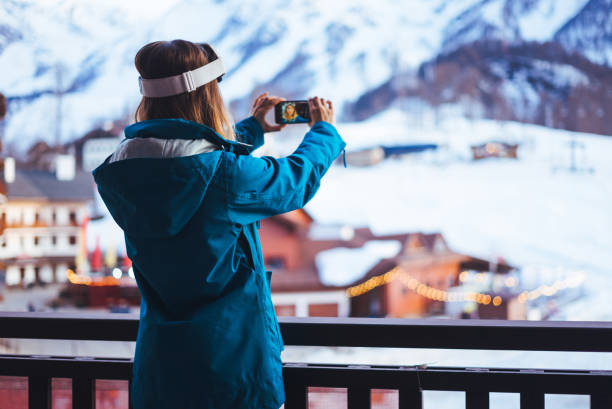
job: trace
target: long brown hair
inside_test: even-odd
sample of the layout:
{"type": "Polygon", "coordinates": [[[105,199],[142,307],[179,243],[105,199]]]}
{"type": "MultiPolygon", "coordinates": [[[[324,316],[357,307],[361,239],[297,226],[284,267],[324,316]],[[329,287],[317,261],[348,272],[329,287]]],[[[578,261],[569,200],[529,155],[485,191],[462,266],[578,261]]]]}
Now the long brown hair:
{"type": "MultiPolygon", "coordinates": [[[[222,98],[216,81],[212,81],[191,92],[160,98],[143,97],[135,113],[135,122],[152,119],[171,118],[181,118],[208,126],[227,139],[235,140],[231,118],[222,98]]],[[[135,67],[143,79],[153,79],[176,75],[199,68],[209,62],[206,52],[197,44],[182,40],[152,42],[142,47],[135,56],[135,67]]]]}

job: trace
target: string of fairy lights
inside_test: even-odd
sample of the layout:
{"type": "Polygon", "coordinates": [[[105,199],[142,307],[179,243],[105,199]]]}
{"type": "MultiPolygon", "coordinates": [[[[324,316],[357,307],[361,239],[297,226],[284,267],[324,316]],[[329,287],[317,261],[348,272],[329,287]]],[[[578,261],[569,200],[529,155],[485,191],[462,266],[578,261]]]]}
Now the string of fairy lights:
{"type": "MultiPolygon", "coordinates": [[[[421,296],[435,301],[452,302],[474,302],[485,305],[491,304],[496,307],[500,306],[504,301],[501,295],[493,295],[481,292],[468,291],[464,292],[452,292],[431,286],[420,281],[401,267],[397,266],[385,273],[373,277],[357,285],[347,288],[346,292],[349,298],[362,295],[394,280],[400,281],[405,287],[421,296]]],[[[542,285],[532,290],[523,291],[517,296],[517,300],[521,303],[535,300],[541,297],[552,297],[560,291],[569,288],[576,288],[584,282],[586,275],[582,272],[576,272],[566,278],[556,281],[549,285],[542,285]]],[[[85,275],[79,274],[68,268],[66,273],[69,281],[73,284],[82,284],[90,286],[120,285],[119,277],[111,276],[93,278],[85,275]]],[[[518,280],[511,276],[506,278],[504,284],[508,287],[513,287],[518,284],[518,280]]],[[[472,278],[479,283],[487,279],[487,273],[475,273],[472,278]]],[[[465,282],[471,279],[469,272],[464,271],[458,275],[461,282],[465,282]]],[[[133,273],[130,268],[130,277],[133,278],[133,273]]]]}
{"type": "MultiPolygon", "coordinates": [[[[346,292],[349,298],[359,296],[395,280],[400,281],[405,287],[421,296],[435,301],[454,302],[461,302],[470,301],[485,305],[491,304],[496,307],[501,306],[504,300],[500,295],[493,295],[485,293],[469,291],[463,292],[451,292],[431,286],[420,281],[400,266],[396,266],[385,273],[373,277],[357,285],[347,288],[346,292]]],[[[533,290],[521,292],[517,298],[522,303],[542,297],[550,297],[564,289],[578,287],[585,279],[584,273],[577,272],[564,279],[555,281],[552,285],[542,285],[533,290]]],[[[505,281],[507,287],[514,287],[518,282],[515,277],[508,277],[505,281]]],[[[468,278],[469,273],[465,271],[459,275],[460,281],[465,282],[468,278]]],[[[476,275],[476,281],[481,281],[486,277],[486,273],[480,273],[476,275]]]]}

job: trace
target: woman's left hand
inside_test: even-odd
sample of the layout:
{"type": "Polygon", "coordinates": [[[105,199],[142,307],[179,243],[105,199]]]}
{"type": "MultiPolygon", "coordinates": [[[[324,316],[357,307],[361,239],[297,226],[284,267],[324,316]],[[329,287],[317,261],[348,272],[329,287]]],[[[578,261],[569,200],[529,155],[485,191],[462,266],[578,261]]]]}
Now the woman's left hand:
{"type": "Polygon", "coordinates": [[[278,103],[286,99],[274,96],[268,96],[266,92],[257,97],[254,103],[251,111],[251,115],[257,119],[262,128],[264,132],[273,132],[278,131],[285,127],[287,124],[276,125],[272,125],[267,122],[265,118],[266,114],[278,103]]]}

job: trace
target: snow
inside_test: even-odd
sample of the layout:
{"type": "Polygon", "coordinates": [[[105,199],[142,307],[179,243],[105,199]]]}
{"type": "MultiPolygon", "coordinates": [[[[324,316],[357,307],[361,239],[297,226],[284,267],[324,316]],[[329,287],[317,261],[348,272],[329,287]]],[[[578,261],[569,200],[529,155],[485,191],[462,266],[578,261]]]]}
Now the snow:
{"type": "Polygon", "coordinates": [[[485,2],[482,8],[482,16],[487,22],[493,26],[500,27],[505,27],[504,16],[504,2],[498,0],[494,1],[485,2]]]}
{"type": "MultiPolygon", "coordinates": [[[[255,86],[275,82],[288,70],[295,76],[287,79],[300,95],[332,95],[338,109],[370,89],[383,83],[394,73],[415,69],[423,62],[437,55],[448,40],[454,46],[469,40],[461,36],[481,36],[485,28],[492,27],[491,35],[511,39],[516,35],[539,40],[550,39],[555,28],[580,9],[585,0],[569,0],[562,5],[551,0],[539,0],[523,10],[517,6],[510,19],[502,19],[503,1],[447,0],[392,2],[305,2],[291,1],[282,7],[274,0],[247,2],[236,0],[225,2],[176,0],[132,1],[85,2],[74,0],[49,0],[42,2],[26,1],[23,9],[7,4],[0,7],[0,14],[8,27],[22,35],[0,52],[0,65],[4,68],[0,80],[0,87],[9,97],[54,91],[57,64],[64,67],[63,82],[66,86],[85,74],[93,76],[92,80],[66,98],[62,141],[80,137],[94,124],[134,110],[139,97],[132,57],[142,45],[154,40],[183,38],[199,41],[213,41],[230,71],[220,86],[227,101],[248,97],[255,86]],[[299,55],[304,59],[298,73],[291,70],[290,63],[299,55]],[[514,24],[520,25],[515,35],[514,24]],[[329,28],[342,28],[339,32],[329,28]]],[[[34,103],[26,100],[12,106],[7,122],[5,141],[21,151],[38,138],[50,139],[48,129],[54,126],[55,107],[51,104],[38,105],[34,96],[34,103]],[[27,122],[27,118],[38,118],[43,108],[46,120],[27,122]]],[[[569,84],[584,81],[575,73],[553,72],[555,78],[570,78],[569,84]]]]}
{"type": "MultiPolygon", "coordinates": [[[[304,56],[303,73],[291,80],[299,83],[305,94],[333,94],[338,107],[385,81],[397,68],[416,65],[433,56],[440,47],[442,26],[460,10],[456,6],[446,7],[443,13],[434,14],[434,4],[425,6],[414,0],[406,4],[382,3],[374,7],[368,2],[318,2],[314,3],[294,2],[282,8],[273,0],[246,3],[236,0],[224,3],[183,1],[123,2],[116,0],[101,3],[81,2],[74,0],[50,0],[43,2],[27,2],[25,9],[11,9],[10,5],[0,8],[8,17],[4,20],[23,37],[11,43],[0,54],[0,62],[4,68],[0,81],[0,87],[9,97],[41,92],[54,92],[56,85],[56,66],[63,66],[63,85],[72,84],[80,74],[94,75],[93,81],[65,98],[62,141],[82,136],[92,124],[116,117],[119,112],[134,109],[139,97],[133,60],[136,51],[147,42],[164,39],[185,38],[197,41],[214,41],[230,72],[220,86],[227,101],[248,96],[254,86],[272,81],[301,52],[304,56]],[[348,33],[338,49],[329,49],[330,34],[327,29],[335,25],[346,26],[348,33]],[[257,42],[264,43],[260,48],[250,49],[257,42]]],[[[13,105],[7,121],[5,140],[21,151],[38,138],[50,139],[48,129],[54,125],[55,104],[38,104],[34,102],[25,101],[13,105]],[[27,122],[27,118],[37,118],[44,113],[45,120],[27,122]]],[[[477,0],[462,1],[464,7],[477,0]]]]}
{"type": "MultiPolygon", "coordinates": [[[[612,138],[510,123],[465,120],[447,115],[436,128],[431,110],[421,109],[416,114],[390,109],[365,122],[337,125],[350,150],[384,144],[433,142],[443,146],[438,152],[418,155],[406,160],[386,161],[372,168],[332,168],[325,176],[319,191],[306,208],[318,222],[338,226],[369,226],[377,233],[420,231],[440,231],[453,250],[487,258],[503,257],[513,264],[522,267],[525,284],[535,286],[576,271],[586,272],[585,297],[568,305],[554,318],[578,320],[612,320],[608,290],[612,285],[609,257],[612,252],[612,185],[612,138]],[[469,145],[494,139],[520,143],[519,160],[470,161],[469,145]],[[569,173],[569,140],[584,142],[585,149],[577,151],[579,166],[594,168],[594,172],[569,173]]],[[[220,84],[227,101],[248,95],[254,86],[273,80],[301,49],[309,57],[303,68],[314,74],[302,80],[310,94],[332,95],[338,107],[387,79],[394,69],[413,68],[438,53],[444,42],[444,32],[460,13],[482,2],[476,0],[384,2],[290,2],[286,8],[271,0],[248,2],[233,0],[225,3],[170,0],[86,2],[74,0],[27,1],[23,14],[0,7],[1,20],[24,37],[8,44],[0,53],[0,90],[12,96],[55,89],[55,65],[64,65],[66,85],[76,78],[89,58],[101,58],[95,79],[85,88],[64,98],[63,141],[83,135],[94,124],[132,111],[139,99],[133,58],[138,48],[149,41],[182,37],[198,41],[215,40],[228,24],[231,29],[215,43],[232,73],[220,84]],[[287,34],[254,54],[245,64],[240,65],[245,47],[268,21],[274,22],[265,32],[269,40],[283,26],[287,34]],[[346,25],[351,31],[338,49],[329,52],[326,28],[333,24],[346,25]]],[[[612,354],[588,354],[460,351],[288,348],[282,353],[285,361],[410,364],[429,362],[446,365],[550,367],[611,369],[612,354]]],[[[344,283],[364,274],[371,264],[394,251],[396,242],[373,242],[360,249],[335,249],[321,254],[317,260],[326,283],[344,283]]],[[[54,96],[46,95],[12,107],[6,129],[7,142],[28,144],[39,138],[53,139],[54,96]]],[[[529,40],[548,41],[556,31],[584,5],[587,0],[541,0],[517,18],[519,36],[529,40]]],[[[97,202],[106,217],[89,223],[88,247],[92,250],[98,235],[103,247],[118,246],[118,255],[126,252],[122,233],[98,198],[97,202]]],[[[501,1],[495,0],[482,9],[484,20],[511,38],[501,17],[501,1]]],[[[555,80],[574,85],[586,81],[583,75],[569,67],[545,67],[555,80]]],[[[522,93],[515,85],[503,89],[517,101],[533,102],[536,96],[522,93]]],[[[270,138],[279,146],[294,142],[280,141],[289,134],[306,131],[302,125],[270,138]]],[[[586,49],[592,59],[603,58],[612,61],[609,49],[599,53],[586,49]]],[[[480,34],[483,21],[478,23],[471,35],[480,34]]]]}
{"type": "Polygon", "coordinates": [[[136,21],[144,19],[148,19],[161,17],[166,12],[177,4],[180,0],[151,0],[141,1],[109,0],[104,1],[108,7],[120,9],[125,16],[136,21]]]}
{"type": "Polygon", "coordinates": [[[361,278],[383,258],[390,258],[398,255],[401,249],[401,242],[392,240],[374,240],[366,243],[362,248],[336,248],[318,253],[315,260],[321,282],[324,284],[334,286],[341,286],[350,284],[361,278]]]}
{"type": "MultiPolygon", "coordinates": [[[[305,208],[318,223],[330,227],[320,229],[314,234],[343,237],[350,233],[350,227],[369,227],[377,234],[405,232],[441,232],[452,250],[488,259],[501,257],[523,270],[523,284],[531,289],[578,272],[586,272],[585,297],[564,308],[557,319],[612,320],[612,309],[602,288],[612,288],[612,279],[608,258],[612,251],[612,215],[608,209],[612,199],[612,161],[612,138],[527,125],[480,120],[471,122],[461,118],[443,118],[439,127],[416,120],[408,113],[392,108],[363,123],[341,123],[337,126],[350,151],[370,146],[429,142],[441,145],[440,150],[412,156],[404,160],[386,160],[373,167],[361,168],[334,166],[328,171],[317,194],[305,208]],[[490,140],[520,143],[518,160],[507,159],[472,161],[469,145],[490,140]],[[593,168],[594,172],[569,173],[569,141],[576,139],[585,145],[585,150],[576,152],[578,167],[593,168]]],[[[360,249],[337,249],[324,252],[315,260],[322,272],[321,278],[325,283],[341,285],[359,278],[378,260],[396,253],[397,243],[375,242],[360,249]]],[[[88,246],[93,249],[96,234],[101,236],[104,248],[111,235],[120,255],[124,252],[123,234],[99,201],[100,208],[106,212],[106,218],[90,224],[88,246]]],[[[299,141],[291,139],[280,142],[291,131],[303,135],[307,128],[302,126],[285,130],[279,134],[267,136],[267,144],[290,152],[299,141]]]]}
{"type": "Polygon", "coordinates": [[[548,77],[551,83],[555,84],[556,87],[584,85],[589,84],[589,78],[582,72],[576,68],[568,64],[552,64],[548,62],[535,60],[533,62],[533,66],[536,71],[540,75],[548,77]]]}
{"type": "Polygon", "coordinates": [[[559,29],[573,17],[587,4],[589,0],[564,0],[561,2],[553,0],[547,0],[545,1],[538,1],[534,2],[534,6],[519,20],[519,25],[523,39],[534,41],[545,41],[550,40],[559,29]]]}
{"type": "Polygon", "coordinates": [[[546,270],[559,270],[546,279],[577,271],[586,271],[587,300],[601,300],[597,308],[568,310],[567,319],[612,319],[612,307],[607,304],[601,288],[612,286],[608,256],[612,253],[612,215],[609,211],[609,204],[612,200],[612,165],[608,158],[612,155],[612,138],[547,129],[543,127],[488,121],[469,122],[461,119],[447,119],[437,128],[412,129],[408,115],[391,111],[362,124],[339,124],[338,129],[348,143],[349,150],[382,143],[433,142],[445,146],[440,152],[423,154],[406,160],[389,160],[369,168],[350,168],[334,167],[327,173],[315,198],[307,205],[307,209],[319,223],[359,226],[368,226],[377,234],[419,231],[442,233],[453,250],[489,259],[502,257],[512,264],[526,268],[526,275],[544,276],[546,270]],[[475,162],[470,160],[469,145],[493,139],[521,143],[518,160],[486,160],[475,162]],[[572,173],[568,171],[570,153],[568,143],[573,137],[585,144],[585,152],[578,152],[579,166],[592,167],[595,173],[572,173]]]}

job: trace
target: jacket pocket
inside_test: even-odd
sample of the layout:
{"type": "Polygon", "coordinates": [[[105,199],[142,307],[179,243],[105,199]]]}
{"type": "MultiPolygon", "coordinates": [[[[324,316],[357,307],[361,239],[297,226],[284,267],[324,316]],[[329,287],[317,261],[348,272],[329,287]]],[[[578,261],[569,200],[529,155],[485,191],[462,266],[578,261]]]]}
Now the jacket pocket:
{"type": "Polygon", "coordinates": [[[263,272],[255,272],[258,289],[258,297],[261,316],[265,327],[265,331],[269,342],[277,346],[278,346],[278,341],[279,333],[277,327],[276,314],[271,300],[269,287],[267,277],[270,274],[266,270],[265,277],[263,272]]]}
{"type": "Polygon", "coordinates": [[[247,237],[247,234],[245,233],[244,226],[242,226],[238,238],[238,242],[242,249],[242,250],[246,257],[249,265],[252,269],[256,270],[254,254],[250,241],[247,237]]]}
{"type": "Polygon", "coordinates": [[[271,281],[272,271],[267,270],[266,272],[266,276],[268,285],[268,287],[271,287],[271,281]]]}
{"type": "MultiPolygon", "coordinates": [[[[274,330],[275,340],[280,350],[284,349],[282,337],[279,326],[275,309],[270,295],[270,305],[271,307],[269,311],[273,321],[272,326],[274,330]]],[[[272,271],[266,271],[267,287],[267,294],[271,294],[271,283],[272,271]]]]}

